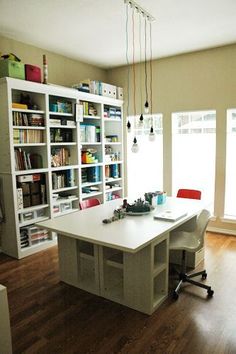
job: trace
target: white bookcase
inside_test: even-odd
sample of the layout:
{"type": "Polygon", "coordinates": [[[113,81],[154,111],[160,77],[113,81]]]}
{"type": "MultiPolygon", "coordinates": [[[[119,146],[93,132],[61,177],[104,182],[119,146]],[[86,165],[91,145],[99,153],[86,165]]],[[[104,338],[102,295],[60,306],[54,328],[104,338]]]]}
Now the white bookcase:
{"type": "MultiPolygon", "coordinates": [[[[2,227],[1,246],[4,253],[16,258],[21,258],[32,254],[56,244],[57,240],[56,234],[48,232],[35,226],[36,222],[58,217],[79,210],[79,202],[85,199],[96,197],[103,203],[118,197],[123,197],[123,147],[122,124],[122,109],[123,101],[82,92],[61,86],[47,85],[9,78],[2,78],[0,82],[0,117],[1,121],[0,138],[0,195],[4,210],[5,220],[2,227]],[[22,94],[28,102],[27,108],[18,107],[12,103],[20,103],[22,94]],[[79,108],[83,105],[83,114],[79,114],[79,108]]],[[[81,264],[89,264],[92,258],[84,257],[81,250],[81,264]]]]}

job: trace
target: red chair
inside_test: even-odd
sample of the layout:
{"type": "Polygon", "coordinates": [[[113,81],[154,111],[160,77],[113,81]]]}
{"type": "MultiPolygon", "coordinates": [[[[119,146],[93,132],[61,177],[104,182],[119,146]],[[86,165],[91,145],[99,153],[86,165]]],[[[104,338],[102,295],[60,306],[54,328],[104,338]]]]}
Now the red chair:
{"type": "Polygon", "coordinates": [[[99,199],[95,198],[91,198],[91,199],[84,200],[79,203],[80,208],[81,210],[89,208],[94,206],[99,205],[101,204],[99,199]]]}
{"type": "Polygon", "coordinates": [[[177,193],[177,197],[180,198],[198,199],[200,200],[201,198],[201,191],[197,190],[189,189],[179,189],[177,193]]]}

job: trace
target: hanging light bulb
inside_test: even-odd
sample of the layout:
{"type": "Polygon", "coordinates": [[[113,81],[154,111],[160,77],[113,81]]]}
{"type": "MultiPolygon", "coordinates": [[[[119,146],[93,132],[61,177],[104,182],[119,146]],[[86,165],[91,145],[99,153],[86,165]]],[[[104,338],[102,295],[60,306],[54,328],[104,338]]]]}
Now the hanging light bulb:
{"type": "Polygon", "coordinates": [[[154,141],[156,137],[153,127],[154,126],[151,126],[149,134],[149,139],[150,141],[154,141]]]}
{"type": "Polygon", "coordinates": [[[143,126],[144,120],[143,114],[141,113],[139,120],[139,125],[142,126],[143,126]]]}
{"type": "Polygon", "coordinates": [[[131,132],[131,124],[129,120],[128,119],[127,126],[127,131],[130,132],[131,132]]]}
{"type": "Polygon", "coordinates": [[[144,109],[146,114],[150,113],[149,112],[149,104],[147,100],[144,105],[144,109]]]}
{"type": "Polygon", "coordinates": [[[134,137],[133,144],[131,150],[133,153],[137,153],[139,150],[139,145],[138,145],[136,137],[134,137]]]}

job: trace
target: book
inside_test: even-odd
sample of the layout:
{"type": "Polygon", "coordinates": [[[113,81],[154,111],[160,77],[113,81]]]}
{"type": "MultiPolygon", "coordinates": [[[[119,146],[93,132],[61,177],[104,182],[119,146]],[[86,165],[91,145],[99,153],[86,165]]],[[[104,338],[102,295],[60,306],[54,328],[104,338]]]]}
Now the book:
{"type": "Polygon", "coordinates": [[[160,212],[154,215],[154,219],[157,219],[165,221],[171,221],[173,222],[178,220],[182,218],[187,215],[187,212],[172,210],[166,210],[161,212],[160,212]]]}

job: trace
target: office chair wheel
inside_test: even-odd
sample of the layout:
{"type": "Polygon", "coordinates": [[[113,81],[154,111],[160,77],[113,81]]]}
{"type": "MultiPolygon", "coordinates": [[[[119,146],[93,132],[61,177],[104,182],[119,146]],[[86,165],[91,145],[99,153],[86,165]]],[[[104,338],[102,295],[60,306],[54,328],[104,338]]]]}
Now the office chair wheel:
{"type": "Polygon", "coordinates": [[[214,291],[210,289],[209,288],[207,292],[208,296],[208,297],[212,297],[214,293],[214,291]]]}
{"type": "Polygon", "coordinates": [[[207,277],[207,273],[206,272],[202,274],[202,278],[204,281],[207,277]]]}
{"type": "Polygon", "coordinates": [[[173,293],[173,299],[176,300],[178,299],[179,295],[175,290],[173,293]]]}

